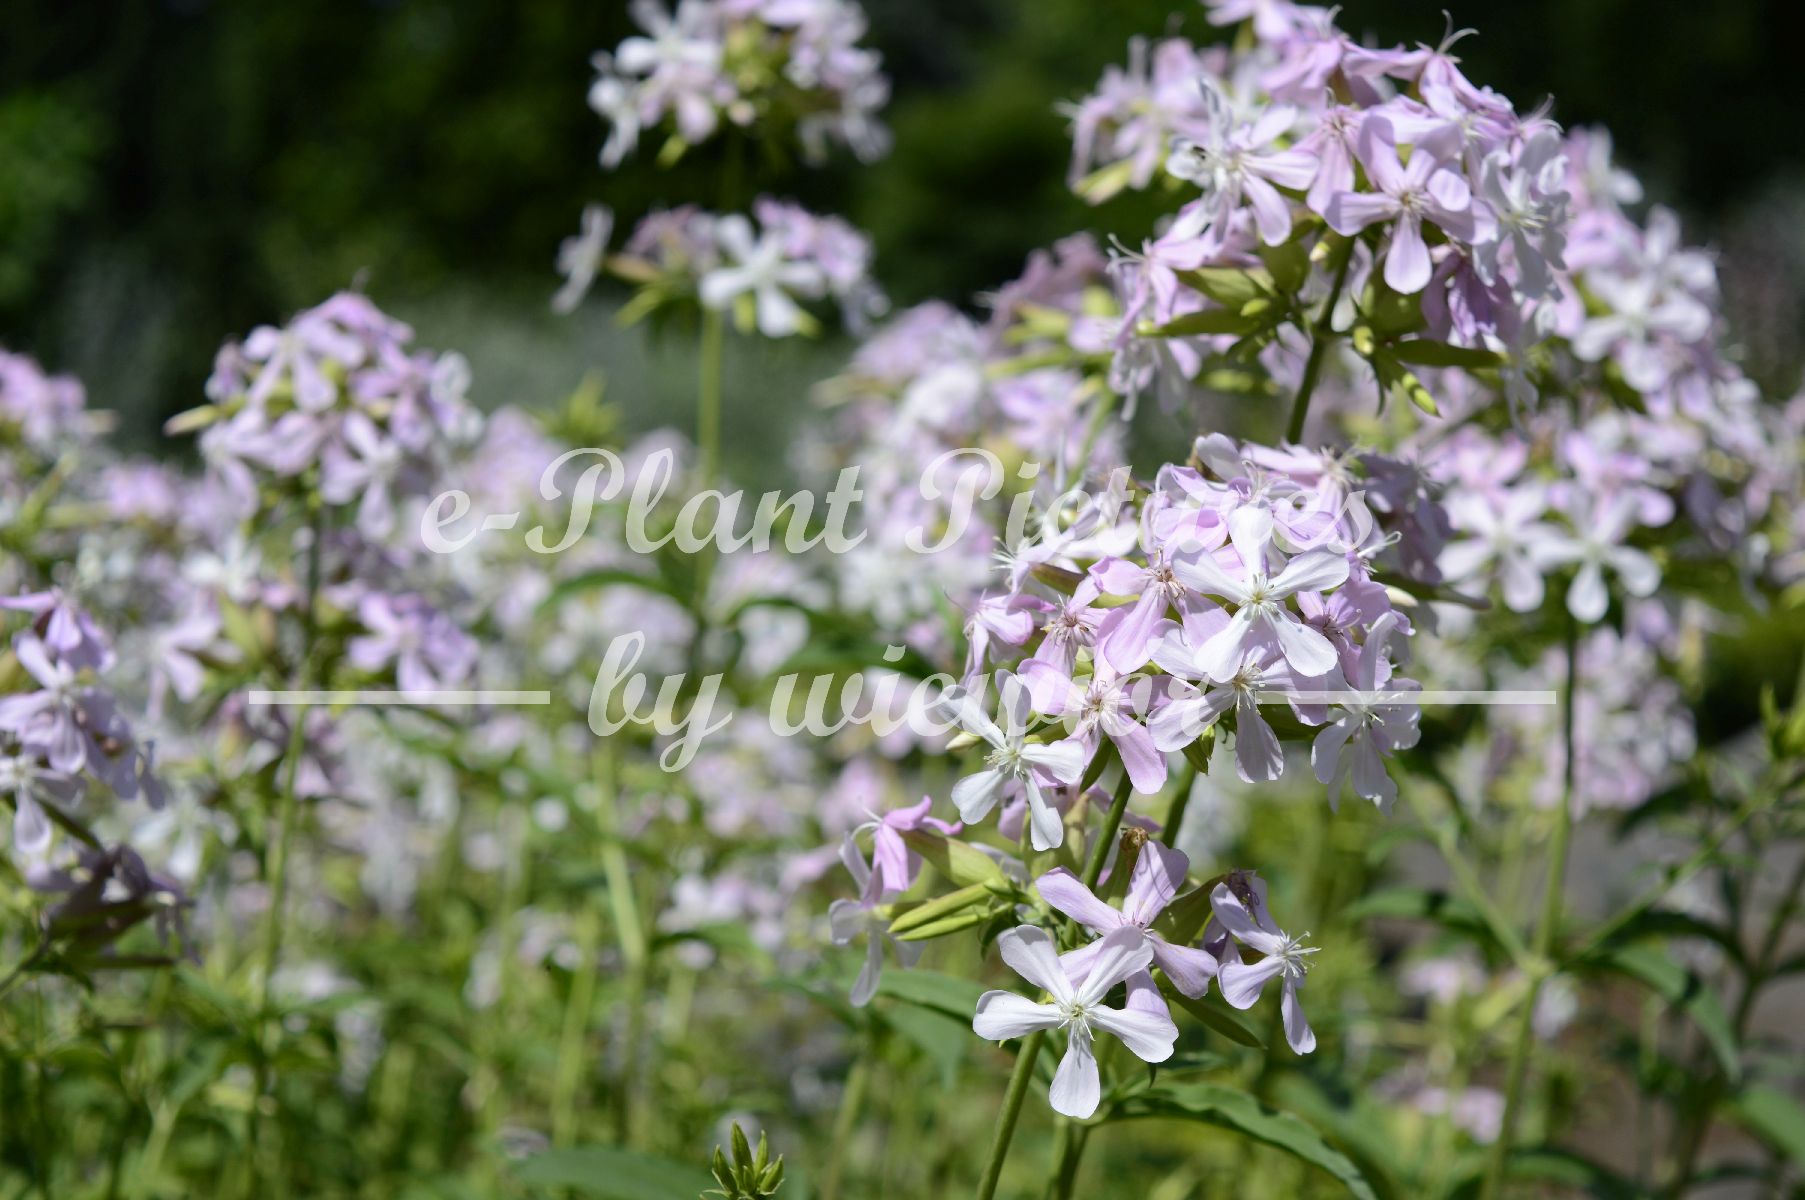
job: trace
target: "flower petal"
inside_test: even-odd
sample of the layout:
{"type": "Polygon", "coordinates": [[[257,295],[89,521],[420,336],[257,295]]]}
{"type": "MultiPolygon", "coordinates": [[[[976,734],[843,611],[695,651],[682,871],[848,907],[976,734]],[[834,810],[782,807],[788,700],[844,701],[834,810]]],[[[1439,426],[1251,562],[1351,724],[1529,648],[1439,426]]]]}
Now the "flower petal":
{"type": "Polygon", "coordinates": [[[1065,1003],[1073,997],[1073,991],[1067,974],[1060,964],[1055,941],[1046,931],[1037,927],[1024,925],[1004,932],[996,940],[1004,962],[1025,979],[1051,994],[1058,1002],[1065,1003]]]}
{"type": "Polygon", "coordinates": [[[998,990],[984,992],[979,1000],[973,1022],[973,1031],[987,1041],[1001,1041],[1030,1034],[1034,1032],[1058,1027],[1063,1019],[1061,1013],[1052,1005],[1037,1003],[1014,993],[998,990]]]}

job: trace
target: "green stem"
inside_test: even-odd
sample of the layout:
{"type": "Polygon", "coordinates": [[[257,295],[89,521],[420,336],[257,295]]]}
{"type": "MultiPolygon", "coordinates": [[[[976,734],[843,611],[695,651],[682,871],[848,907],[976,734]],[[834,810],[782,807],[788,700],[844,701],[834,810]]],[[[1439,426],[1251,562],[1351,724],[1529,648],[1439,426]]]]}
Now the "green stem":
{"type": "Polygon", "coordinates": [[[1535,1010],[1542,986],[1551,973],[1551,957],[1563,902],[1565,874],[1571,833],[1576,765],[1575,714],[1578,641],[1577,623],[1568,615],[1565,642],[1567,668],[1563,716],[1564,769],[1562,795],[1556,812],[1540,920],[1535,931],[1534,958],[1529,976],[1529,986],[1521,1004],[1507,1074],[1504,1111],[1478,1200],[1495,1200],[1499,1196],[1522,1103],[1530,1044],[1533,1039],[1535,1010]]]}
{"type": "Polygon", "coordinates": [[[1023,1041],[1010,1079],[985,1168],[978,1187],[977,1200],[993,1200],[1015,1127],[1045,1036],[1045,1031],[1035,1031],[1023,1041]]]}
{"type": "MultiPolygon", "coordinates": [[[[291,842],[298,804],[298,774],[306,743],[306,724],[311,706],[303,702],[294,711],[266,862],[268,897],[258,963],[258,1050],[253,1097],[250,1110],[248,1152],[256,1166],[245,1177],[253,1182],[260,1168],[268,1167],[262,1195],[276,1195],[281,1185],[279,1165],[264,1162],[262,1112],[266,1096],[275,1104],[271,1065],[280,1037],[280,1023],[272,1021],[273,981],[279,967],[284,937],[291,842]]],[[[311,533],[307,556],[302,645],[293,683],[297,690],[307,690],[314,678],[313,654],[318,632],[318,608],[327,513],[323,503],[316,497],[310,499],[309,526],[311,533]]]]}
{"type": "MultiPolygon", "coordinates": [[[[1771,978],[1784,936],[1798,910],[1805,891],[1805,858],[1800,859],[1773,912],[1744,982],[1744,987],[1731,1020],[1732,1033],[1738,1045],[1742,1041],[1759,992],[1771,978]]],[[[1684,1195],[1695,1173],[1699,1154],[1712,1123],[1712,1115],[1728,1081],[1720,1068],[1714,1073],[1691,1106],[1692,1116],[1677,1139],[1679,1147],[1672,1179],[1665,1194],[1674,1200],[1684,1195]]]]}
{"type": "Polygon", "coordinates": [[[1089,1128],[1067,1118],[1061,1118],[1056,1128],[1055,1158],[1054,1173],[1048,1184],[1047,1195],[1050,1200],[1070,1200],[1073,1194],[1078,1170],[1089,1135],[1089,1128]]]}
{"type": "Polygon", "coordinates": [[[1181,768],[1178,778],[1178,789],[1169,807],[1162,832],[1162,841],[1168,846],[1175,846],[1195,787],[1197,770],[1187,762],[1181,768]]]}
{"type": "Polygon", "coordinates": [[[1320,377],[1328,345],[1335,335],[1332,326],[1333,315],[1343,291],[1351,262],[1354,240],[1348,238],[1340,248],[1332,288],[1311,330],[1311,346],[1297,395],[1294,401],[1286,436],[1292,444],[1302,444],[1304,428],[1312,396],[1320,377]]]}
{"type": "Polygon", "coordinates": [[[597,956],[601,922],[587,906],[579,916],[578,947],[581,960],[571,980],[571,988],[563,1015],[554,1085],[552,1120],[551,1124],[553,1144],[560,1147],[572,1145],[576,1134],[576,1100],[584,1069],[589,1060],[585,1045],[599,974],[597,956]]]}
{"type": "Polygon", "coordinates": [[[703,308],[699,355],[697,435],[702,488],[712,487],[718,477],[723,383],[723,357],[725,337],[725,314],[719,310],[703,308]]]}
{"type": "Polygon", "coordinates": [[[620,1144],[631,1145],[637,1131],[636,1119],[639,1053],[644,1034],[643,1004],[647,980],[647,941],[630,875],[622,836],[617,763],[610,744],[605,740],[597,757],[597,783],[602,793],[597,806],[604,822],[601,858],[615,934],[625,970],[625,1005],[627,1017],[615,1115],[615,1135],[620,1144]]]}
{"type": "Polygon", "coordinates": [[[834,1125],[830,1154],[819,1191],[820,1200],[833,1200],[838,1195],[847,1148],[852,1138],[867,1088],[875,1049],[872,1038],[868,1038],[851,1067],[846,1078],[834,1125]]]}
{"type": "Polygon", "coordinates": [[[1085,888],[1095,890],[1120,826],[1133,787],[1125,768],[1123,775],[1113,795],[1111,807],[1106,813],[1103,826],[1099,831],[1092,847],[1083,877],[1085,888]]]}
{"type": "MultiPolygon", "coordinates": [[[[1024,1095],[1045,1037],[1044,1031],[1037,1031],[1023,1041],[1008,1087],[1004,1108],[999,1116],[988,1161],[978,1191],[979,1200],[991,1200],[1008,1150],[1024,1095]]],[[[1087,888],[1095,890],[1122,820],[1133,786],[1125,770],[1089,854],[1082,881],[1087,888]]]]}
{"type": "MultiPolygon", "coordinates": [[[[1436,821],[1416,789],[1405,789],[1411,805],[1419,820],[1430,833],[1463,896],[1473,905],[1488,929],[1520,969],[1527,969],[1533,964],[1530,952],[1510,922],[1486,894],[1477,871],[1460,850],[1454,829],[1449,822],[1436,821]]],[[[1459,797],[1448,789],[1449,804],[1458,807],[1459,797]]]]}

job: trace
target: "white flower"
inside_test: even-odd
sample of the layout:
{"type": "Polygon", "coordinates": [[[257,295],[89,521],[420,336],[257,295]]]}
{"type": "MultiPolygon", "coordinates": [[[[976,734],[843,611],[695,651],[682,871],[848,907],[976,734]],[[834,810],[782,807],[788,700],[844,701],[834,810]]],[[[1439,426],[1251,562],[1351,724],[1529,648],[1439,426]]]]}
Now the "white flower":
{"type": "Polygon", "coordinates": [[[1633,523],[1637,503],[1632,496],[1621,494],[1586,505],[1573,515],[1576,535],[1545,548],[1544,560],[1551,564],[1577,564],[1578,570],[1567,592],[1567,606],[1574,619],[1589,625],[1603,618],[1609,606],[1609,593],[1603,572],[1607,566],[1627,593],[1638,598],[1651,595],[1661,583],[1661,568],[1649,554],[1621,543],[1633,523]]]}
{"type": "Polygon", "coordinates": [[[1295,1053],[1304,1054],[1312,1052],[1317,1042],[1296,997],[1308,968],[1308,958],[1319,948],[1302,946],[1302,938],[1292,938],[1274,924],[1257,889],[1252,912],[1226,883],[1218,885],[1210,896],[1215,919],[1234,939],[1265,956],[1255,964],[1242,964],[1231,948],[1222,958],[1218,980],[1224,999],[1235,1008],[1247,1009],[1257,1001],[1266,983],[1276,977],[1282,980],[1281,1012],[1288,1042],[1295,1053]]]}
{"type": "Polygon", "coordinates": [[[995,680],[1001,700],[1000,715],[1007,729],[991,719],[973,694],[957,687],[948,689],[937,704],[943,713],[950,714],[960,727],[991,745],[984,770],[959,780],[951,794],[963,822],[979,822],[993,809],[1008,782],[1019,781],[1027,794],[1033,848],[1040,851],[1062,845],[1065,831],[1059,812],[1044,795],[1036,770],[1044,772],[1063,785],[1080,781],[1084,766],[1084,747],[1070,739],[1051,744],[1030,743],[1025,738],[1030,719],[1031,699],[1028,687],[1008,671],[997,671],[995,680]]]}
{"type": "Polygon", "coordinates": [[[1147,971],[1154,951],[1139,927],[1120,926],[1089,948],[1088,974],[1077,984],[1067,968],[1071,955],[1059,956],[1050,934],[1034,926],[1023,926],[1003,933],[997,940],[1004,961],[1022,977],[1046,991],[1052,1000],[1045,1004],[999,989],[981,995],[973,1022],[974,1033],[993,1042],[1064,1027],[1068,1034],[1067,1048],[1052,1083],[1048,1099],[1056,1112],[1079,1120],[1093,1115],[1100,1100],[1100,1078],[1092,1047],[1095,1028],[1114,1034],[1140,1059],[1153,1064],[1170,1058],[1178,1031],[1158,994],[1130,984],[1129,1006],[1123,1010],[1104,1006],[1102,1000],[1117,984],[1147,971]]]}
{"type": "Polygon", "coordinates": [[[1562,543],[1557,528],[1538,519],[1546,511],[1547,499],[1544,489],[1529,484],[1498,492],[1459,492],[1448,498],[1449,523],[1472,536],[1446,545],[1437,564],[1451,585],[1495,575],[1507,606],[1514,612],[1530,612],[1539,608],[1544,598],[1543,562],[1547,547],[1562,543]]]}
{"type": "Polygon", "coordinates": [[[751,222],[744,215],[734,214],[721,218],[716,227],[716,238],[729,263],[702,276],[699,293],[704,306],[718,310],[728,308],[738,296],[749,294],[755,297],[757,328],[768,337],[779,338],[799,332],[810,320],[791,294],[812,298],[822,294],[826,280],[816,264],[787,259],[782,238],[772,230],[755,237],[751,222]]]}

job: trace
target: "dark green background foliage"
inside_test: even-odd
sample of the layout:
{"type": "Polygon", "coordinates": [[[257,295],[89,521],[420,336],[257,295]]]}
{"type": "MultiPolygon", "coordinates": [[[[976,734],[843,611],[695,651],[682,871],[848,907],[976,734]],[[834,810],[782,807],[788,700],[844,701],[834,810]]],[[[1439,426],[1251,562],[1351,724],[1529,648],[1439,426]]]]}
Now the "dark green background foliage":
{"type": "MultiPolygon", "coordinates": [[[[715,198],[713,146],[667,174],[641,158],[608,175],[594,161],[604,129],[584,103],[591,54],[631,29],[622,0],[456,0],[73,3],[68,0],[9,0],[0,22],[0,341],[85,377],[100,405],[126,410],[133,431],[193,402],[217,342],[361,278],[378,298],[444,342],[466,332],[486,400],[524,400],[535,386],[571,387],[578,367],[538,376],[520,365],[570,341],[544,313],[553,251],[586,200],[606,200],[629,217],[655,203],[715,198]],[[492,351],[482,337],[506,326],[517,352],[492,351]]],[[[1791,382],[1782,336],[1799,323],[1805,213],[1782,190],[1801,168],[1805,96],[1792,55],[1805,40],[1805,7],[1790,0],[1518,0],[1453,2],[1453,20],[1483,28],[1460,47],[1472,75],[1529,107],[1551,94],[1565,123],[1605,122],[1654,195],[1681,206],[1694,232],[1728,248],[1732,313],[1748,316],[1745,338],[1756,375],[1791,382]]],[[[871,169],[841,160],[822,173],[767,165],[761,186],[850,216],[877,238],[880,274],[900,303],[935,295],[962,300],[1014,274],[1028,249],[1098,221],[1062,188],[1068,142],[1054,102],[1083,94],[1135,33],[1214,36],[1192,0],[869,0],[874,35],[894,78],[895,154],[871,169]]],[[[1380,40],[1437,40],[1444,29],[1439,0],[1351,0],[1341,22],[1380,40]]],[[[1107,227],[1132,230],[1159,211],[1147,197],[1114,202],[1107,227]]]]}

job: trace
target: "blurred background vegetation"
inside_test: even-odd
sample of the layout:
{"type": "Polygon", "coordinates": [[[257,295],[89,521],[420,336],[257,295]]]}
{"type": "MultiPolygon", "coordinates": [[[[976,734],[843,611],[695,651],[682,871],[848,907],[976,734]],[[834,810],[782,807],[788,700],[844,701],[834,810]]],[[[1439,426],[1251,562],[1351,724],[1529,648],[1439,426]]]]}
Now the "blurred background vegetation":
{"type": "MultiPolygon", "coordinates": [[[[625,0],[314,0],[90,2],[11,0],[0,9],[0,343],[84,378],[96,405],[121,411],[126,435],[148,442],[162,417],[196,403],[217,343],[359,280],[384,306],[416,323],[424,343],[466,352],[484,403],[540,403],[563,396],[599,367],[630,424],[643,427],[689,407],[689,364],[680,347],[660,347],[606,320],[607,296],[570,320],[549,314],[553,253],[587,201],[604,200],[629,219],[652,204],[713,199],[714,161],[703,151],[668,173],[641,157],[606,175],[595,162],[604,127],[585,104],[590,54],[630,32],[625,0]]],[[[1454,22],[1483,28],[1459,47],[1473,74],[1528,108],[1550,96],[1563,123],[1606,123],[1653,196],[1681,209],[1691,236],[1723,250],[1729,307],[1753,373],[1777,393],[1797,385],[1796,332],[1805,322],[1805,93],[1792,58],[1805,39],[1805,6],[1794,0],[1448,0],[1454,22]]],[[[1054,103],[1082,95],[1136,34],[1216,37],[1193,0],[865,0],[893,80],[896,151],[882,164],[779,173],[765,188],[849,216],[876,238],[879,273],[899,305],[934,295],[961,301],[1016,274],[1027,251],[1081,227],[1132,233],[1160,210],[1144,196],[1091,211],[1064,191],[1067,137],[1054,103]]],[[[844,344],[739,346],[733,424],[743,461],[770,460],[809,382],[839,364],[844,344]]],[[[1441,39],[1443,0],[1349,0],[1341,23],[1381,41],[1441,39]]]]}

